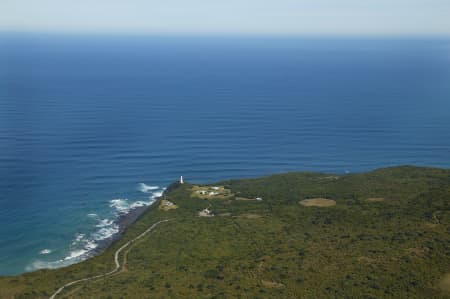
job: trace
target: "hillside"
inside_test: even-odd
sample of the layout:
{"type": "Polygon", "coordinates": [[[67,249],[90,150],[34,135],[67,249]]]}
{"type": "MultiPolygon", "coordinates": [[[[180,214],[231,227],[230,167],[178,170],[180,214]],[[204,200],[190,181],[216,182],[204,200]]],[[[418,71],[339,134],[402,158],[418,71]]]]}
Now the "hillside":
{"type": "Polygon", "coordinates": [[[404,166],[381,169],[361,174],[338,175],[314,173],[295,173],[279,174],[255,179],[229,180],[206,186],[193,185],[189,183],[172,185],[160,206],[149,209],[137,222],[127,229],[123,236],[102,254],[81,263],[57,270],[42,270],[17,276],[0,278],[0,298],[48,298],[60,287],[70,281],[111,271],[115,266],[113,257],[116,250],[159,221],[169,219],[144,236],[132,243],[118,255],[122,266],[114,275],[76,284],[64,290],[57,298],[315,298],[450,298],[450,170],[404,166]],[[199,218],[199,212],[207,208],[210,213],[199,218]]]}

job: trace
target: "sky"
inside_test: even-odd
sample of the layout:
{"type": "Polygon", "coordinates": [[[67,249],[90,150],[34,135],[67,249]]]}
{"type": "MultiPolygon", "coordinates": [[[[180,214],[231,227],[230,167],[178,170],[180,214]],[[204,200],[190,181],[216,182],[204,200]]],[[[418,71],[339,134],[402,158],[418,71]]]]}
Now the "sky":
{"type": "Polygon", "coordinates": [[[450,0],[119,0],[0,0],[0,31],[120,33],[177,34],[232,34],[281,35],[416,35],[450,36],[450,0]]]}

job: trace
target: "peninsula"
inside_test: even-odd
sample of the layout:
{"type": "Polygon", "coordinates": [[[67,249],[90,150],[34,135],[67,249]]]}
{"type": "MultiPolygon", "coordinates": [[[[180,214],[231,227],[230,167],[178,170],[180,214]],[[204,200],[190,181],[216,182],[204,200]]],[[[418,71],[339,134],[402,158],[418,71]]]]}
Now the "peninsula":
{"type": "Polygon", "coordinates": [[[78,264],[54,270],[42,270],[13,277],[0,277],[0,298],[34,298],[294,298],[450,298],[450,170],[408,166],[384,168],[365,173],[340,175],[317,173],[294,173],[278,174],[254,179],[228,180],[208,185],[193,184],[187,180],[172,184],[155,204],[149,208],[132,224],[102,253],[78,264]]]}

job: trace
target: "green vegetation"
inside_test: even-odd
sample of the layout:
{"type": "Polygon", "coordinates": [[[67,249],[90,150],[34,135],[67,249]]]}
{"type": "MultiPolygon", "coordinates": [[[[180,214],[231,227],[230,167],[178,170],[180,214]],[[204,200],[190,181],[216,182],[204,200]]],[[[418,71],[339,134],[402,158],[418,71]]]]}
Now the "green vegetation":
{"type": "Polygon", "coordinates": [[[191,197],[193,197],[205,199],[227,199],[230,197],[234,196],[234,194],[232,194],[230,189],[224,188],[224,186],[203,186],[193,185],[191,189],[192,190],[191,195],[191,197]]]}
{"type": "Polygon", "coordinates": [[[179,208],[170,210],[150,209],[133,225],[128,229],[122,238],[101,255],[76,265],[56,270],[43,270],[14,277],[0,277],[0,298],[48,298],[57,288],[73,280],[110,271],[114,268],[113,255],[115,250],[157,221],[170,218],[171,221],[163,223],[121,255],[121,260],[126,259],[126,266],[116,275],[74,285],[56,298],[322,298],[450,298],[448,283],[450,268],[450,170],[412,167],[396,167],[382,169],[367,173],[340,176],[312,173],[289,173],[253,179],[223,181],[218,183],[228,189],[233,196],[226,199],[202,199],[191,196],[193,185],[184,184],[170,190],[165,196],[179,208]],[[337,205],[305,206],[298,203],[306,199],[333,199],[337,205]],[[198,211],[209,207],[217,217],[197,217],[198,211]],[[262,197],[263,201],[235,200],[236,197],[249,198],[262,197]]]}
{"type": "Polygon", "coordinates": [[[179,207],[168,200],[164,199],[161,199],[159,203],[159,209],[162,210],[166,211],[179,208],[179,207]]]}

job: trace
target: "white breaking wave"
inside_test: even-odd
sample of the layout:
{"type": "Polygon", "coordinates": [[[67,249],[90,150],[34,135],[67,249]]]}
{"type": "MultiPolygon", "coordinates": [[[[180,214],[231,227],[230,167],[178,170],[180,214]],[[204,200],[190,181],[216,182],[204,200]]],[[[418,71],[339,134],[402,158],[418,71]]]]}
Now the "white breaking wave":
{"type": "Polygon", "coordinates": [[[39,254],[43,255],[50,254],[52,251],[49,249],[44,249],[40,251],[39,254]]]}
{"type": "Polygon", "coordinates": [[[158,197],[162,196],[163,192],[165,189],[164,187],[163,191],[154,192],[152,196],[151,195],[150,199],[156,199],[158,197]]]}
{"type": "MultiPolygon", "coordinates": [[[[120,231],[120,228],[114,219],[103,219],[94,213],[88,213],[87,217],[95,219],[99,222],[94,226],[98,229],[87,236],[83,233],[77,233],[74,238],[71,244],[71,249],[67,255],[59,260],[53,261],[36,260],[28,266],[26,267],[26,271],[32,271],[45,268],[48,269],[58,268],[70,265],[81,261],[89,257],[92,251],[98,247],[98,242],[112,237],[120,231]]],[[[139,191],[146,193],[151,193],[147,201],[142,200],[131,202],[127,199],[119,198],[111,200],[109,206],[114,209],[116,217],[127,214],[133,209],[150,205],[154,203],[156,199],[162,195],[165,188],[162,189],[157,186],[149,186],[141,182],[139,191]],[[151,190],[159,190],[160,191],[153,191],[151,190]]],[[[46,255],[52,252],[50,249],[44,249],[39,252],[40,255],[46,255]]]]}
{"type": "Polygon", "coordinates": [[[98,244],[93,241],[88,241],[87,243],[86,241],[85,248],[90,251],[98,247],[98,244]]]}
{"type": "Polygon", "coordinates": [[[153,192],[152,196],[150,196],[148,201],[141,201],[131,202],[127,199],[114,199],[110,201],[110,207],[114,208],[118,214],[127,214],[132,210],[139,207],[148,206],[154,203],[155,200],[162,195],[162,191],[158,192],[153,192]]]}
{"type": "MultiPolygon", "coordinates": [[[[113,220],[107,219],[100,219],[98,225],[97,223],[96,227],[101,228],[95,232],[91,234],[92,239],[96,241],[99,241],[107,239],[119,232],[119,227],[113,220]]],[[[89,245],[93,247],[93,244],[89,245]]],[[[93,249],[97,247],[96,245],[95,247],[91,249],[93,249]]]]}
{"type": "Polygon", "coordinates": [[[129,212],[129,208],[128,199],[114,199],[110,201],[110,207],[115,208],[117,212],[126,214],[127,213],[129,212]]]}
{"type": "Polygon", "coordinates": [[[75,263],[83,260],[91,250],[97,247],[96,243],[95,245],[90,242],[86,242],[86,246],[83,248],[70,251],[68,255],[65,257],[56,261],[50,261],[36,260],[30,265],[25,268],[26,271],[32,271],[40,269],[53,269],[71,265],[75,263]]]}
{"type": "Polygon", "coordinates": [[[50,262],[46,261],[36,260],[30,265],[25,268],[26,272],[33,271],[40,269],[53,269],[65,266],[62,262],[63,261],[58,261],[50,262]]]}
{"type": "Polygon", "coordinates": [[[87,253],[87,250],[81,249],[79,250],[77,250],[70,252],[70,254],[62,260],[66,261],[69,260],[74,259],[83,255],[83,254],[87,253]]]}
{"type": "MultiPolygon", "coordinates": [[[[87,239],[86,234],[78,233],[75,236],[71,244],[72,250],[64,257],[56,261],[50,261],[36,260],[30,265],[26,267],[26,271],[32,271],[45,268],[50,268],[50,269],[62,267],[70,265],[81,261],[88,257],[91,252],[98,247],[98,241],[104,240],[111,237],[119,231],[118,225],[114,223],[114,221],[107,219],[100,219],[96,226],[100,229],[92,233],[87,239]]],[[[48,254],[52,251],[45,249],[40,252],[40,254],[48,254]]]]}
{"type": "Polygon", "coordinates": [[[99,223],[95,226],[97,227],[101,227],[100,228],[108,226],[111,226],[114,222],[113,220],[105,219],[100,219],[99,223]]]}
{"type": "Polygon", "coordinates": [[[147,206],[149,205],[149,202],[139,201],[133,203],[129,206],[131,210],[132,209],[140,207],[147,206]]]}
{"type": "Polygon", "coordinates": [[[99,241],[107,239],[113,236],[117,233],[119,232],[119,226],[116,224],[111,225],[113,226],[108,227],[104,227],[92,234],[92,236],[95,241],[99,241]]]}
{"type": "Polygon", "coordinates": [[[72,243],[72,245],[74,245],[81,241],[85,236],[85,234],[76,234],[75,239],[72,243]]]}
{"type": "Polygon", "coordinates": [[[139,187],[138,190],[144,193],[149,193],[149,191],[155,190],[159,189],[159,186],[153,186],[147,185],[144,183],[139,183],[139,187]]]}

